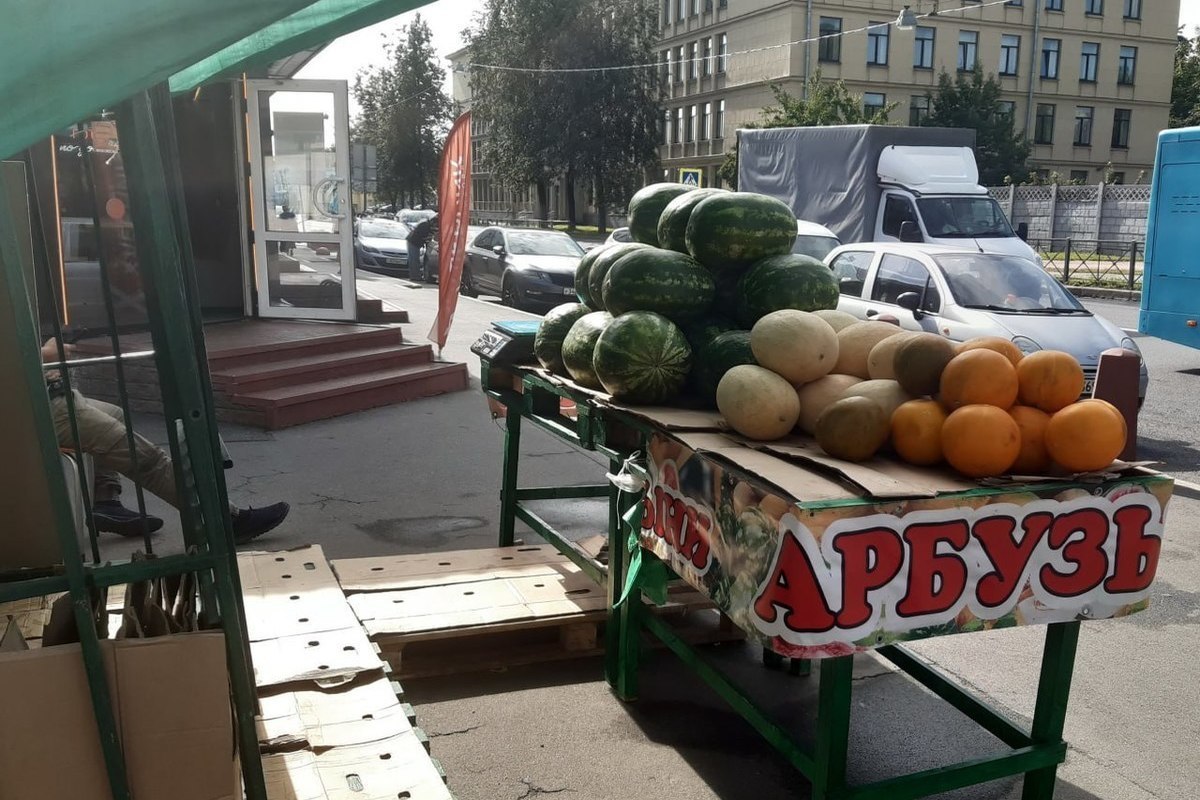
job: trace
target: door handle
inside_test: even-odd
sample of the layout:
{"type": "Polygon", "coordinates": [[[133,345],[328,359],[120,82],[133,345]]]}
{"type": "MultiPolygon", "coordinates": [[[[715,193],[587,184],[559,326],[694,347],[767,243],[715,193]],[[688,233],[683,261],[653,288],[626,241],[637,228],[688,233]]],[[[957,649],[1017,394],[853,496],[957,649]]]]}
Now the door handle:
{"type": "Polygon", "coordinates": [[[312,189],[312,199],[314,207],[319,213],[328,218],[341,220],[346,218],[346,212],[342,210],[339,186],[345,182],[345,178],[331,177],[320,180],[312,189]]]}

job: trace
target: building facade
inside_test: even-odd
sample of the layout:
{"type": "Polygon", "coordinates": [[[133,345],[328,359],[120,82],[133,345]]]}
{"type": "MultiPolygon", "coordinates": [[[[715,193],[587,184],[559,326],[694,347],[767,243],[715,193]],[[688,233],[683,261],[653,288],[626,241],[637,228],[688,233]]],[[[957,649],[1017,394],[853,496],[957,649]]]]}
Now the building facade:
{"type": "Polygon", "coordinates": [[[1058,173],[1062,179],[1085,183],[1149,181],[1157,133],[1167,127],[1180,0],[1152,4],[1141,0],[1012,0],[1004,4],[955,0],[912,2],[913,13],[923,16],[914,30],[900,30],[893,25],[903,5],[895,0],[660,0],[660,73],[665,93],[661,151],[665,176],[677,181],[680,169],[701,169],[706,185],[720,185],[716,171],[733,142],[736,129],[759,119],[763,108],[772,104],[771,83],[799,97],[808,76],[819,70],[823,77],[842,80],[871,107],[897,103],[891,121],[916,125],[928,111],[927,93],[935,91],[939,74],[971,70],[977,61],[1000,82],[1007,110],[1032,144],[1030,166],[1043,174],[1058,173]],[[819,36],[827,37],[810,43],[787,44],[819,36]]]}

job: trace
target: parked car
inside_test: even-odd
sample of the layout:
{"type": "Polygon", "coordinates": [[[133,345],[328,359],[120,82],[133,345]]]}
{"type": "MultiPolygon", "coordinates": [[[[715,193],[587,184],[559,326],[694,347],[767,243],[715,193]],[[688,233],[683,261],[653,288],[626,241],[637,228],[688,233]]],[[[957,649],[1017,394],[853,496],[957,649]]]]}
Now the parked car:
{"type": "MultiPolygon", "coordinates": [[[[438,283],[438,261],[440,257],[440,246],[437,236],[433,236],[422,250],[422,266],[429,264],[432,268],[428,271],[433,277],[433,282],[438,283]]],[[[483,229],[481,226],[468,226],[466,239],[468,246],[483,229]]]]}
{"type": "MultiPolygon", "coordinates": [[[[1010,339],[1025,353],[1049,348],[1068,352],[1079,361],[1086,375],[1085,394],[1091,394],[1101,352],[1119,346],[1141,354],[1136,342],[1111,322],[1090,312],[1055,279],[1026,257],[941,245],[880,242],[843,245],[832,251],[825,260],[838,280],[841,291],[838,308],[866,321],[885,314],[895,317],[904,329],[937,333],[959,341],[981,336],[1002,336],[1010,339]]],[[[1143,360],[1139,384],[1139,399],[1145,399],[1149,377],[1143,360]]]]}
{"type": "Polygon", "coordinates": [[[613,230],[603,244],[626,243],[634,242],[628,227],[621,227],[613,230]]]}
{"type": "Polygon", "coordinates": [[[574,274],[584,251],[569,235],[558,231],[513,229],[490,227],[481,231],[471,242],[467,250],[460,289],[461,293],[473,297],[483,293],[499,295],[505,304],[519,309],[548,308],[575,297],[574,274]]]}
{"type": "Polygon", "coordinates": [[[810,256],[819,260],[824,260],[828,253],[841,244],[837,236],[828,228],[820,224],[803,220],[797,220],[797,227],[798,233],[792,249],[792,253],[810,256]]]}
{"type": "Polygon", "coordinates": [[[407,236],[411,230],[407,224],[382,218],[361,218],[355,222],[354,237],[355,267],[388,275],[408,274],[407,236]]]}

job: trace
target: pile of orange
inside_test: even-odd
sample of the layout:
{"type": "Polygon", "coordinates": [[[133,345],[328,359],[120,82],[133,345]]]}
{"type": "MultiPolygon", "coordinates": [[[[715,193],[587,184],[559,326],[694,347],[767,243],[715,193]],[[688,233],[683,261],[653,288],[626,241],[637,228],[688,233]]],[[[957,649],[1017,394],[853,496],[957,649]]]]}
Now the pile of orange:
{"type": "Polygon", "coordinates": [[[1080,399],[1085,381],[1083,370],[1071,354],[1046,350],[1024,355],[1011,341],[993,336],[964,342],[943,369],[936,398],[911,400],[898,407],[891,418],[891,444],[899,458],[916,465],[933,465],[944,461],[965,476],[980,478],[1005,474],[1044,475],[1056,465],[1071,473],[1099,471],[1109,466],[1124,448],[1127,435],[1125,419],[1114,406],[1099,399],[1080,399]]]}

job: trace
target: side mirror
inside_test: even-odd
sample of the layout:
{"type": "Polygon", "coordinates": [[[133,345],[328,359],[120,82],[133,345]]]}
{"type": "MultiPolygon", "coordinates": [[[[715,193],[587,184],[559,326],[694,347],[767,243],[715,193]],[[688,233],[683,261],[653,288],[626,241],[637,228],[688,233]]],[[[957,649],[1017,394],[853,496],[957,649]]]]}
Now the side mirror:
{"type": "Polygon", "coordinates": [[[924,238],[917,223],[913,221],[905,221],[901,223],[898,237],[901,242],[914,243],[920,243],[924,241],[924,238]]]}
{"type": "Polygon", "coordinates": [[[492,247],[492,251],[499,257],[503,258],[505,251],[505,247],[501,244],[497,244],[492,247]]]}
{"type": "Polygon", "coordinates": [[[903,292],[896,299],[896,304],[903,308],[912,311],[914,318],[919,319],[925,315],[920,311],[921,296],[915,292],[903,292]]]}
{"type": "Polygon", "coordinates": [[[1027,241],[1028,237],[1029,227],[1027,222],[1020,222],[1016,227],[1016,235],[1023,241],[1027,241]]]}

